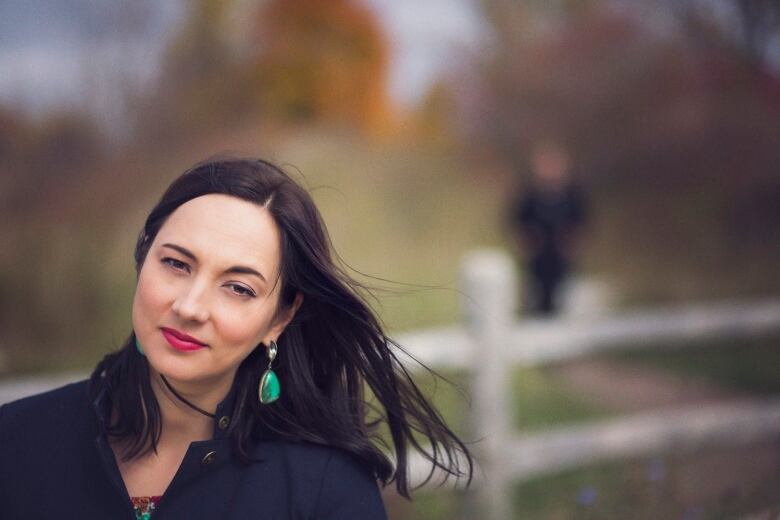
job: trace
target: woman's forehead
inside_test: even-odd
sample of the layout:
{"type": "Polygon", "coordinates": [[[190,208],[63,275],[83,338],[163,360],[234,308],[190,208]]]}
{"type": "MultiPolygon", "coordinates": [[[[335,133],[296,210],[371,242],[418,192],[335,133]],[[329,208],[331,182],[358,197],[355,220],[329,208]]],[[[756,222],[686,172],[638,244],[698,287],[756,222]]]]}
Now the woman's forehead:
{"type": "Polygon", "coordinates": [[[267,275],[271,269],[275,271],[279,263],[280,245],[280,237],[278,227],[267,209],[255,203],[227,195],[219,194],[208,194],[190,200],[178,207],[166,220],[161,228],[155,241],[159,243],[172,242],[193,252],[196,256],[203,257],[203,261],[210,259],[243,264],[254,261],[267,275]]]}

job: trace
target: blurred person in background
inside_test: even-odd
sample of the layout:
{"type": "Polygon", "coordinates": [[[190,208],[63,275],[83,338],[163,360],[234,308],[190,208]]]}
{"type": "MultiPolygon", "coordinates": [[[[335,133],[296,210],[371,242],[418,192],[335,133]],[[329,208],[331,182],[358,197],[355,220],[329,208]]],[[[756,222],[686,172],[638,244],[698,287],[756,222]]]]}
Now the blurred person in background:
{"type": "Polygon", "coordinates": [[[515,238],[525,259],[528,291],[524,298],[531,313],[543,316],[552,316],[560,310],[560,289],[573,265],[578,244],[586,218],[586,208],[583,192],[572,180],[569,154],[559,142],[545,141],[536,144],[532,149],[530,163],[532,176],[529,186],[517,194],[510,207],[510,222],[515,238]]]}
{"type": "Polygon", "coordinates": [[[0,406],[0,518],[163,519],[209,518],[338,519],[384,520],[387,516],[378,486],[395,481],[398,493],[409,498],[408,453],[410,444],[447,475],[472,474],[472,457],[403,368],[377,318],[363,299],[363,288],[335,264],[326,229],[310,195],[277,166],[262,160],[226,158],[203,162],[176,178],[150,213],[137,239],[134,255],[137,280],[132,308],[132,331],[120,349],[103,357],[89,379],[0,406]],[[395,464],[390,460],[389,445],[394,446],[395,464]]]}

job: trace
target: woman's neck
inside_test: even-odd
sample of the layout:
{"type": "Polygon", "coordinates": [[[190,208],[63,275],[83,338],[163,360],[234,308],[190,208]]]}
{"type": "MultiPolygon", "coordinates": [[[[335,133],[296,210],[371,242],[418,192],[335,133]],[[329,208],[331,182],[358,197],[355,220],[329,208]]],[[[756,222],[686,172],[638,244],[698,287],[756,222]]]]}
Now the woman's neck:
{"type": "MultiPolygon", "coordinates": [[[[167,387],[160,374],[150,367],[150,383],[160,408],[162,423],[161,441],[189,442],[212,439],[214,419],[203,414],[188,406],[167,387]]],[[[230,389],[229,384],[217,384],[208,386],[182,383],[168,378],[168,382],[180,396],[199,408],[209,413],[214,413],[218,404],[224,399],[230,389]]]]}

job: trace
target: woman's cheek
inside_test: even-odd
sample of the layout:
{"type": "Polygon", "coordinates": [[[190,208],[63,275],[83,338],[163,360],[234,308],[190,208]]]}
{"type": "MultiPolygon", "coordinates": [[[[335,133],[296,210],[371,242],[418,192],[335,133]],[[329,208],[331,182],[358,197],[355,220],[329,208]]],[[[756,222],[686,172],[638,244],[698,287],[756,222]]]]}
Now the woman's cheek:
{"type": "Polygon", "coordinates": [[[258,320],[257,313],[253,316],[242,312],[240,313],[235,313],[228,319],[222,319],[218,316],[213,316],[215,329],[219,331],[219,335],[222,340],[225,347],[231,350],[231,353],[241,355],[239,351],[245,351],[246,355],[260,343],[266,330],[265,323],[265,319],[258,320]]]}
{"type": "Polygon", "coordinates": [[[133,308],[133,319],[134,325],[143,328],[154,328],[164,311],[166,294],[171,292],[170,286],[158,277],[152,276],[154,275],[144,268],[140,274],[134,297],[133,308]]]}
{"type": "Polygon", "coordinates": [[[142,315],[148,315],[154,306],[155,302],[153,284],[148,283],[145,279],[141,278],[136,291],[135,300],[137,311],[142,315]]]}

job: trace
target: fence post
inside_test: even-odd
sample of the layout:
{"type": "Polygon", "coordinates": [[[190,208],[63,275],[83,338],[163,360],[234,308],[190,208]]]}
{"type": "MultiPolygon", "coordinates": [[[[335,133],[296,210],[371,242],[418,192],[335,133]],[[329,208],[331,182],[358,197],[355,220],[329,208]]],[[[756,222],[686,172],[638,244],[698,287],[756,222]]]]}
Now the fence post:
{"type": "Polygon", "coordinates": [[[465,296],[463,305],[467,328],[473,340],[472,375],[472,431],[477,441],[476,456],[484,478],[477,489],[477,506],[480,517],[486,520],[505,520],[513,518],[511,511],[511,474],[505,462],[507,458],[504,451],[509,444],[512,412],[510,397],[510,367],[506,353],[516,306],[517,282],[513,261],[507,254],[497,250],[480,250],[467,254],[462,265],[462,277],[465,296]]]}

